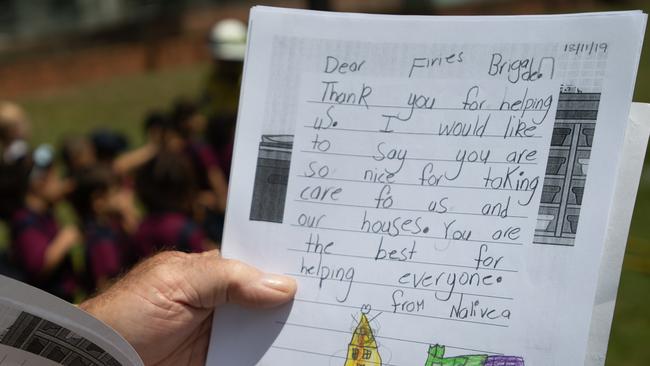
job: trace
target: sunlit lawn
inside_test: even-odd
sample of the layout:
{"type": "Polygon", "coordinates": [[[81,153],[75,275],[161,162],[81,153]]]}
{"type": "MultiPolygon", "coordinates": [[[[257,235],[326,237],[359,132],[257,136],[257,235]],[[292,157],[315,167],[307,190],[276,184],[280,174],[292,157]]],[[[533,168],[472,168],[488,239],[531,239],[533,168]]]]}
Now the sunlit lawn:
{"type": "Polygon", "coordinates": [[[29,98],[19,101],[25,106],[33,120],[33,142],[38,143],[58,143],[62,137],[72,133],[83,133],[98,127],[108,127],[125,133],[134,145],[142,141],[142,121],[145,114],[153,108],[166,108],[179,96],[197,96],[204,84],[208,70],[207,66],[197,66],[133,76],[113,78],[112,80],[54,94],[29,98]]]}

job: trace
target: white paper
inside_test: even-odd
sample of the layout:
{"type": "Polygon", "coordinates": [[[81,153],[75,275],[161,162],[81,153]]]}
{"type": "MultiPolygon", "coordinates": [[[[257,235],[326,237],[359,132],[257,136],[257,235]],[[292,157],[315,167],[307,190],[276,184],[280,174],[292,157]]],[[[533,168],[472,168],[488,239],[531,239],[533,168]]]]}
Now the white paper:
{"type": "Polygon", "coordinates": [[[621,165],[620,169],[617,175],[617,184],[615,194],[615,202],[611,211],[611,218],[600,269],[589,339],[586,365],[593,366],[604,365],[620,276],[630,224],[648,139],[650,132],[650,104],[642,103],[633,103],[630,112],[622,158],[625,163],[621,165]]]}
{"type": "Polygon", "coordinates": [[[80,364],[118,366],[144,365],[135,351],[121,336],[104,324],[83,311],[64,301],[34,288],[0,275],[0,365],[18,365],[22,366],[33,365],[75,365],[80,364]]]}
{"type": "Polygon", "coordinates": [[[641,12],[519,17],[409,17],[319,13],[256,7],[252,11],[224,242],[224,256],[242,259],[266,270],[295,276],[300,286],[295,302],[281,309],[260,312],[228,307],[215,315],[208,365],[435,365],[450,357],[472,365],[584,365],[603,249],[614,222],[611,214],[623,159],[627,119],[646,18],[641,12]]]}

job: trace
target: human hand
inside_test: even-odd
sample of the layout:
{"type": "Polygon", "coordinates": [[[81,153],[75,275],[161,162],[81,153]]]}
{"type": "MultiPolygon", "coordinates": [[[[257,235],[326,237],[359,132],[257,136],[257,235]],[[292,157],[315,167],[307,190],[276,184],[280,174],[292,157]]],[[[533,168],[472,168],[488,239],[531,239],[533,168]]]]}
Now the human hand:
{"type": "Polygon", "coordinates": [[[68,225],[61,228],[55,239],[62,242],[62,246],[69,249],[82,240],[82,235],[78,227],[73,225],[68,225]]]}
{"type": "Polygon", "coordinates": [[[296,282],[288,277],[264,273],[239,261],[224,259],[215,250],[198,254],[189,254],[178,252],[163,252],[143,262],[105,292],[81,304],[80,307],[112,327],[132,345],[147,365],[205,365],[210,334],[212,315],[214,308],[227,302],[255,308],[265,308],[277,306],[289,301],[295,294],[296,282]]]}
{"type": "Polygon", "coordinates": [[[49,274],[53,270],[59,266],[69,252],[76,244],[80,242],[82,238],[82,234],[76,226],[66,226],[59,231],[45,251],[43,265],[43,275],[49,274]]]}

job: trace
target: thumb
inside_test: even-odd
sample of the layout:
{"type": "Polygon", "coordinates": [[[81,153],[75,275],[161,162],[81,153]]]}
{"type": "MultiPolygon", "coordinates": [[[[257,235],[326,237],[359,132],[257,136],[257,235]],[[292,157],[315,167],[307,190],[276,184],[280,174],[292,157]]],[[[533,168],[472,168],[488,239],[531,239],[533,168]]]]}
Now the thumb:
{"type": "Polygon", "coordinates": [[[197,305],[203,308],[212,308],[227,303],[233,303],[249,307],[260,308],[274,307],[290,301],[295,295],[297,286],[295,280],[290,277],[275,274],[265,273],[240,261],[222,258],[216,250],[196,255],[197,262],[186,273],[188,283],[192,284],[200,302],[197,305]]]}

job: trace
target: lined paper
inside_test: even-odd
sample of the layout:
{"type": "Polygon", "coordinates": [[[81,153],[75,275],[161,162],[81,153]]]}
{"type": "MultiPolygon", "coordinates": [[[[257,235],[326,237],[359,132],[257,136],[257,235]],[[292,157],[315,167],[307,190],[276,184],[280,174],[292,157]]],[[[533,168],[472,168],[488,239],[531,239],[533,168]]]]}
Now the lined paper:
{"type": "Polygon", "coordinates": [[[281,309],[260,312],[227,307],[216,314],[208,364],[267,365],[545,365],[584,364],[600,264],[619,170],[635,75],[646,16],[640,12],[520,17],[413,17],[336,14],[256,7],[252,11],[223,254],[297,279],[300,288],[293,303],[281,309]]]}

